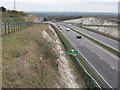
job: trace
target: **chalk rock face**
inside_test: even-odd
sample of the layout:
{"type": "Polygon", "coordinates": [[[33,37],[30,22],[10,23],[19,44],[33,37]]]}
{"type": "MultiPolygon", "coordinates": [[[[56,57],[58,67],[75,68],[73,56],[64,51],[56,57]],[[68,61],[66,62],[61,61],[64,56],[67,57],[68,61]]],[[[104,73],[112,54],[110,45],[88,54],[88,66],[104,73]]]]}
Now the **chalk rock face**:
{"type": "MultiPolygon", "coordinates": [[[[78,24],[81,23],[91,25],[118,25],[118,23],[114,21],[110,20],[112,19],[97,17],[84,17],[84,18],[69,20],[63,22],[74,23],[78,24]]],[[[120,36],[118,36],[118,31],[119,33],[118,27],[105,27],[91,26],[85,26],[85,27],[98,31],[112,36],[118,38],[120,38],[120,36]]]]}

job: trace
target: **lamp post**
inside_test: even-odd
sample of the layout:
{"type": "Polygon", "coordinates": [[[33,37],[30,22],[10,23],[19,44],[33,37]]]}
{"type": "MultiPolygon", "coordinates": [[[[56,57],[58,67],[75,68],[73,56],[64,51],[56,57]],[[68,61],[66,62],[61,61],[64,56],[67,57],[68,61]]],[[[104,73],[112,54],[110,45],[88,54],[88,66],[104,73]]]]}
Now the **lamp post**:
{"type": "Polygon", "coordinates": [[[14,1],[14,11],[16,7],[16,6],[15,3],[16,5],[15,0],[14,1]]]}

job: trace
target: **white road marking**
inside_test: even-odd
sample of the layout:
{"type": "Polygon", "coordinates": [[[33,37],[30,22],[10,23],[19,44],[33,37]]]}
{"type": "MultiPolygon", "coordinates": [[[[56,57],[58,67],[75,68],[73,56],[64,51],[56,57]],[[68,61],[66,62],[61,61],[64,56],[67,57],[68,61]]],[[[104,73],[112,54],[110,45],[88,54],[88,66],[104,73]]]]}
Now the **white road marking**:
{"type": "Polygon", "coordinates": [[[110,55],[111,56],[118,60],[118,56],[115,56],[109,52],[105,50],[101,47],[97,45],[91,41],[87,40],[88,39],[84,38],[85,39],[89,42],[93,44],[97,47],[99,48],[110,55]]]}
{"type": "MultiPolygon", "coordinates": [[[[112,39],[101,35],[93,32],[88,31],[88,32],[98,35],[102,37],[110,40],[114,42],[119,42],[117,41],[112,39]]],[[[81,27],[80,29],[82,29],[81,27]]],[[[77,27],[77,26],[76,25],[76,27],[77,27]]],[[[79,28],[79,27],[78,26],[78,28],[79,28]]]]}
{"type": "Polygon", "coordinates": [[[100,57],[98,58],[102,59],[104,58],[100,57]]]}
{"type": "MultiPolygon", "coordinates": [[[[118,60],[118,56],[116,56],[106,50],[92,42],[93,41],[87,40],[87,39],[83,37],[85,39],[89,42],[93,44],[97,47],[99,48],[113,57],[118,60]]],[[[70,32],[77,33],[73,31],[72,31],[70,32]]]]}
{"type": "MultiPolygon", "coordinates": [[[[95,68],[93,65],[92,67],[92,65],[83,55],[76,47],[77,46],[75,46],[71,43],[76,49],[76,51],[77,49],[80,53],[89,64],[95,71],[107,84],[111,89],[112,87],[104,78],[95,68]]],[[[63,34],[69,41],[70,42],[71,42],[67,37],[63,34]]]]}
{"type": "Polygon", "coordinates": [[[112,69],[116,69],[115,68],[111,66],[112,69]]]}
{"type": "Polygon", "coordinates": [[[91,52],[93,52],[92,50],[91,52]]]}
{"type": "MultiPolygon", "coordinates": [[[[109,47],[114,49],[119,52],[120,52],[119,50],[103,42],[97,39],[96,39],[93,37],[83,32],[82,33],[90,37],[91,38],[95,39],[95,40],[100,42],[109,47]]],[[[78,29],[77,31],[79,31],[78,29]]],[[[77,28],[78,28],[78,27],[77,26],[77,28]]]]}

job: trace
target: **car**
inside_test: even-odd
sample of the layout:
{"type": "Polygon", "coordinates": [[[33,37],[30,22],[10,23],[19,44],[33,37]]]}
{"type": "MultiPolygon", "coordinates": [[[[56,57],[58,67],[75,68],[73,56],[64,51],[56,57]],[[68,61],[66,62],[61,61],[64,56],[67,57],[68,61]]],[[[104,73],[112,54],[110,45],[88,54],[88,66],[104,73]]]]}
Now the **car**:
{"type": "Polygon", "coordinates": [[[81,39],[83,37],[79,35],[76,36],[77,39],[81,39]]]}
{"type": "Polygon", "coordinates": [[[59,24],[58,27],[59,28],[60,28],[59,24]]]}
{"type": "Polygon", "coordinates": [[[60,27],[59,30],[62,30],[60,27]]]}
{"type": "Polygon", "coordinates": [[[66,31],[70,31],[70,28],[67,28],[66,31]]]}

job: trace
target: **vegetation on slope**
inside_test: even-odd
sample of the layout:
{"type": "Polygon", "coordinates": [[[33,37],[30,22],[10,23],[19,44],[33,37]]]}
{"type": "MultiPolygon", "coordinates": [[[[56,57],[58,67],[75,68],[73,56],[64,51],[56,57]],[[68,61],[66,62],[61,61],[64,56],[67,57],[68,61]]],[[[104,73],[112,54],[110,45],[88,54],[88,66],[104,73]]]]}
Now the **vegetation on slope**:
{"type": "Polygon", "coordinates": [[[55,83],[59,84],[59,75],[58,68],[56,65],[56,59],[57,57],[55,53],[52,53],[52,49],[50,43],[49,45],[43,37],[42,37],[41,33],[43,29],[48,29],[48,26],[46,25],[38,25],[40,26],[35,26],[24,29],[7,35],[3,36],[3,45],[2,43],[3,48],[2,52],[3,62],[3,69],[2,73],[3,79],[2,78],[3,88],[42,88],[57,87],[55,83]]]}
{"type": "Polygon", "coordinates": [[[24,22],[25,21],[23,17],[28,14],[25,13],[16,11],[13,10],[11,11],[2,12],[2,22],[24,22]]]}

